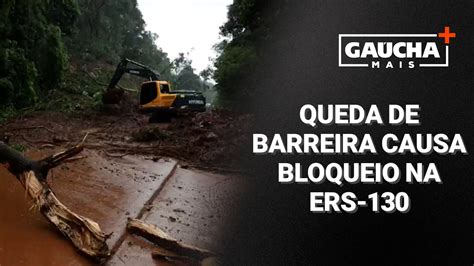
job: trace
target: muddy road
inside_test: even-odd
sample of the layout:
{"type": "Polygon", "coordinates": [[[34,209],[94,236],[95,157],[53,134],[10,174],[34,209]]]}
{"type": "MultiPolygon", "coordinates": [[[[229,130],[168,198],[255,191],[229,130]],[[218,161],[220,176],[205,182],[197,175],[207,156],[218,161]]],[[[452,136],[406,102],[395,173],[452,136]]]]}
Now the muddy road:
{"type": "MultiPolygon", "coordinates": [[[[48,182],[60,200],[73,211],[97,221],[105,233],[112,233],[107,243],[114,254],[108,261],[106,265],[169,265],[171,262],[153,260],[150,253],[158,247],[140,237],[128,234],[125,230],[128,218],[139,218],[158,227],[181,242],[216,251],[224,244],[222,233],[238,201],[239,192],[244,188],[246,180],[234,167],[232,159],[226,162],[227,157],[219,154],[223,150],[231,150],[233,144],[238,145],[240,140],[233,139],[220,148],[221,137],[229,138],[229,134],[239,137],[234,128],[226,122],[229,118],[198,118],[162,125],[148,125],[145,117],[131,116],[120,118],[109,116],[98,116],[87,119],[78,117],[66,117],[62,114],[49,113],[20,118],[2,126],[2,134],[7,135],[11,142],[27,149],[26,156],[33,158],[40,158],[61,150],[70,144],[78,141],[86,135],[85,149],[80,160],[64,164],[53,170],[48,177],[48,182]],[[201,145],[196,148],[190,148],[192,143],[201,145]]],[[[79,254],[69,242],[35,210],[19,182],[4,169],[0,167],[0,208],[3,212],[0,221],[0,265],[91,265],[95,263],[79,254]]]]}

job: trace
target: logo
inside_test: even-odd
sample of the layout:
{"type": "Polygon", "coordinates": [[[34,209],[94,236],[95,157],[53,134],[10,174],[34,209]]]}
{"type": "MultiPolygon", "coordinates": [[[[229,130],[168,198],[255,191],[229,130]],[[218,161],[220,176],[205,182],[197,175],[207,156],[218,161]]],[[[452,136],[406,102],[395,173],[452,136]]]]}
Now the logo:
{"type": "Polygon", "coordinates": [[[377,69],[397,69],[407,68],[412,69],[418,67],[449,67],[449,46],[456,33],[450,31],[450,27],[446,26],[443,32],[439,33],[419,34],[339,34],[338,38],[339,50],[338,62],[340,67],[363,67],[377,69]]]}
{"type": "Polygon", "coordinates": [[[189,104],[202,105],[204,104],[204,101],[202,100],[189,100],[189,102],[188,100],[189,104]]]}

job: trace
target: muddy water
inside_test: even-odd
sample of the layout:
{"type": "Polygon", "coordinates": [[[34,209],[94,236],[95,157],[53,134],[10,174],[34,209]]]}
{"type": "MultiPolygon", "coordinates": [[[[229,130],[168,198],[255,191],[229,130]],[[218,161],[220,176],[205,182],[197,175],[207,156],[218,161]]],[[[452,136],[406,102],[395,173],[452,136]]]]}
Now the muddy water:
{"type": "MultiPolygon", "coordinates": [[[[97,222],[105,233],[113,233],[107,242],[110,248],[121,243],[120,238],[124,234],[128,216],[135,218],[175,165],[175,161],[157,161],[147,160],[139,156],[129,156],[119,159],[105,157],[99,152],[86,150],[81,153],[85,158],[79,161],[62,165],[50,172],[48,182],[59,199],[72,210],[97,222]]],[[[92,263],[76,251],[71,243],[64,237],[39,214],[37,210],[30,209],[31,203],[20,183],[0,165],[0,266],[13,265],[91,265],[92,263]]],[[[29,151],[28,158],[43,158],[46,154],[35,151],[29,151]]]]}
{"type": "MultiPolygon", "coordinates": [[[[176,162],[172,160],[149,160],[141,156],[126,156],[121,159],[106,157],[98,151],[86,150],[80,154],[86,157],[82,160],[62,165],[50,172],[49,183],[60,200],[72,210],[97,222],[105,233],[113,233],[108,242],[109,247],[117,247],[117,252],[107,264],[112,265],[170,265],[163,262],[154,261],[151,257],[151,252],[155,247],[139,238],[124,234],[128,217],[136,218],[143,209],[145,214],[142,218],[147,222],[158,225],[169,234],[186,243],[205,248],[215,249],[221,225],[226,224],[225,215],[228,209],[233,209],[231,203],[237,194],[236,188],[240,186],[236,179],[200,172],[176,168],[176,162]],[[151,200],[156,191],[160,192],[155,200],[151,200]]],[[[37,210],[30,210],[31,202],[26,196],[24,189],[16,179],[0,166],[0,266],[17,265],[89,265],[93,264],[74,249],[73,245],[42,217],[37,210]]],[[[30,152],[28,157],[43,158],[45,154],[30,152]]]]}
{"type": "Polygon", "coordinates": [[[24,189],[18,181],[2,167],[0,167],[0,265],[4,266],[13,265],[46,265],[59,266],[68,265],[72,266],[81,265],[91,265],[91,263],[77,253],[73,246],[35,210],[30,210],[31,204],[30,200],[26,197],[24,189]]]}

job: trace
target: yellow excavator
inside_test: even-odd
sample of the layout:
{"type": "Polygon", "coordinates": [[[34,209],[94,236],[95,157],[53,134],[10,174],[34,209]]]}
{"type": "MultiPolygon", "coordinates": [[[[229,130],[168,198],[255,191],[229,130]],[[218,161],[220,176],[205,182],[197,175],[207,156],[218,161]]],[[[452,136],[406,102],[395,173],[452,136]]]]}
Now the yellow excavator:
{"type": "Polygon", "coordinates": [[[154,122],[169,119],[170,115],[182,111],[196,111],[200,112],[205,111],[206,100],[201,92],[190,90],[173,90],[169,81],[161,80],[159,73],[144,65],[134,61],[124,58],[118,65],[106,91],[102,96],[102,100],[104,104],[119,104],[124,94],[124,89],[115,88],[121,78],[126,73],[142,77],[149,80],[141,84],[139,91],[139,104],[138,109],[142,112],[151,113],[150,122],[154,122]]]}

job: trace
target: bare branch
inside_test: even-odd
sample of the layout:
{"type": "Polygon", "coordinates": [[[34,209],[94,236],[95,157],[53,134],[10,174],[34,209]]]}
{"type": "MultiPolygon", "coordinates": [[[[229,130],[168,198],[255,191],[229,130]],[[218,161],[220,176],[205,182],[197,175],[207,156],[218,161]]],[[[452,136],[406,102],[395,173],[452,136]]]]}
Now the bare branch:
{"type": "Polygon", "coordinates": [[[28,195],[34,201],[34,205],[43,215],[52,224],[64,235],[70,239],[76,248],[85,254],[95,259],[100,260],[110,256],[110,251],[106,243],[108,236],[102,231],[97,223],[83,216],[76,214],[59,201],[52,190],[45,181],[47,176],[48,170],[71,158],[79,153],[83,150],[82,146],[78,145],[67,150],[53,155],[39,161],[34,161],[25,157],[20,153],[14,150],[4,143],[0,141],[0,163],[4,165],[12,174],[14,174],[24,187],[28,195]]]}
{"type": "Polygon", "coordinates": [[[141,236],[149,240],[154,243],[160,247],[185,257],[201,260],[210,257],[214,257],[215,255],[213,252],[188,245],[180,243],[175,239],[164,232],[154,225],[148,224],[140,220],[136,219],[130,219],[127,225],[127,229],[131,232],[141,236]]]}

